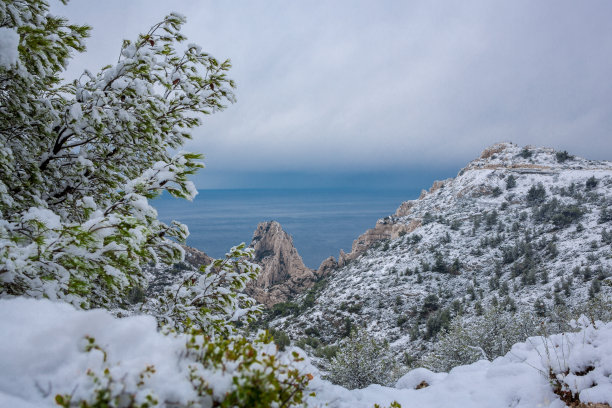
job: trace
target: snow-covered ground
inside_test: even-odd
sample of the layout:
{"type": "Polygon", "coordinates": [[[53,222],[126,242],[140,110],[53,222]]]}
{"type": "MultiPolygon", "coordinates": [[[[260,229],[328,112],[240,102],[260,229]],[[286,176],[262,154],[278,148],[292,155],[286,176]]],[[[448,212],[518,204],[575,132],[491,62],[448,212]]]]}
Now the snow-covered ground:
{"type": "MultiPolygon", "coordinates": [[[[165,336],[158,332],[153,317],[139,316],[117,319],[105,310],[78,311],[68,304],[35,299],[18,298],[0,300],[0,406],[15,408],[56,406],[54,399],[57,394],[72,394],[76,396],[91,390],[92,383],[86,372],[102,373],[104,367],[108,367],[117,387],[133,388],[148,365],[156,368],[145,375],[148,389],[154,392],[159,401],[186,401],[193,398],[193,389],[188,379],[189,361],[183,354],[186,336],[165,336]],[[86,337],[95,338],[95,347],[91,347],[86,337]]],[[[569,390],[578,395],[582,402],[612,403],[612,323],[589,324],[585,319],[579,323],[580,331],[543,338],[535,337],[524,343],[514,345],[509,353],[491,362],[480,361],[470,365],[457,367],[448,373],[434,374],[422,368],[410,372],[401,378],[394,388],[373,385],[361,390],[348,390],[319,378],[313,366],[304,361],[301,369],[316,374],[310,385],[316,396],[309,399],[310,407],[371,407],[376,403],[385,406],[396,400],[404,407],[561,407],[566,406],[553,391],[553,385],[548,375],[550,367],[556,373],[560,384],[567,384],[569,390]],[[427,382],[427,388],[415,389],[423,381],[427,382]]],[[[223,375],[211,372],[209,381],[223,383],[219,389],[231,386],[223,375]]]]}

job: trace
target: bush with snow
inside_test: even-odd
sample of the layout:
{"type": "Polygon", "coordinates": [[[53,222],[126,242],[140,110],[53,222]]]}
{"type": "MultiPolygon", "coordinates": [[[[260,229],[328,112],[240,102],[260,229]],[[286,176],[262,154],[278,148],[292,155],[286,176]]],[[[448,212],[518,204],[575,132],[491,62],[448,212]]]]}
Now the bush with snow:
{"type": "Polygon", "coordinates": [[[349,389],[363,388],[371,384],[391,385],[397,372],[397,365],[394,358],[391,354],[387,343],[379,341],[367,334],[365,330],[354,329],[351,334],[340,347],[338,351],[331,361],[327,378],[332,382],[343,386],[349,389]]]}
{"type": "Polygon", "coordinates": [[[56,406],[56,402],[65,407],[149,407],[153,406],[186,407],[238,406],[251,407],[288,406],[302,405],[306,386],[312,376],[304,370],[303,356],[294,349],[280,354],[269,336],[262,332],[253,343],[242,337],[229,337],[213,341],[211,337],[197,331],[187,334],[164,335],[158,331],[156,320],[149,316],[135,316],[118,319],[105,310],[80,311],[65,303],[22,298],[0,300],[0,360],[0,407],[25,407],[56,406]]]}

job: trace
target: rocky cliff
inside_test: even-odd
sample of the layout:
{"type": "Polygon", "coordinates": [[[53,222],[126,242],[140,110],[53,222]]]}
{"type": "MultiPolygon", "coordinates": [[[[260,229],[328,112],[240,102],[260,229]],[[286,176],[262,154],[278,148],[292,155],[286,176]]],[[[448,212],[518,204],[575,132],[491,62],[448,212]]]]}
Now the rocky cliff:
{"type": "Polygon", "coordinates": [[[263,268],[257,280],[247,287],[247,293],[266,306],[271,306],[277,303],[283,302],[313,286],[317,279],[321,276],[318,272],[306,267],[293,243],[292,237],[282,229],[281,225],[275,221],[261,222],[255,231],[250,246],[255,249],[254,262],[263,268]]]}
{"type": "MultiPolygon", "coordinates": [[[[262,267],[258,279],[247,287],[246,292],[259,302],[269,307],[277,303],[283,302],[302,293],[313,286],[320,278],[332,272],[338,266],[333,257],[323,262],[319,270],[315,271],[305,266],[296,248],[290,235],[284,231],[279,223],[275,221],[269,221],[258,224],[250,245],[255,250],[253,262],[262,267]]],[[[200,266],[209,264],[214,260],[205,253],[192,247],[184,246],[185,260],[169,267],[148,267],[146,272],[150,274],[150,282],[147,290],[149,294],[161,292],[165,286],[170,285],[184,270],[197,270],[200,266]]]]}

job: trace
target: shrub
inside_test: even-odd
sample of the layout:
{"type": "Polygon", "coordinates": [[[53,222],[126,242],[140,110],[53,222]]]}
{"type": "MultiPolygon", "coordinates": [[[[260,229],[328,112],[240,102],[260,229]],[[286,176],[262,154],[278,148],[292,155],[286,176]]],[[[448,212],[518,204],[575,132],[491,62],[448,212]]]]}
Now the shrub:
{"type": "Polygon", "coordinates": [[[280,351],[284,351],[286,347],[290,345],[290,339],[288,335],[284,331],[277,329],[270,329],[269,332],[272,337],[275,344],[276,344],[280,351]]]}
{"type": "Polygon", "coordinates": [[[526,199],[529,205],[534,205],[539,204],[544,202],[546,197],[546,191],[543,185],[540,182],[537,186],[533,185],[528,191],[526,199]]]}
{"type": "Polygon", "coordinates": [[[598,180],[594,177],[596,176],[592,176],[586,181],[585,185],[586,189],[591,190],[589,189],[594,189],[598,184],[598,180]]]}
{"type": "Polygon", "coordinates": [[[66,20],[48,13],[49,5],[43,0],[10,2],[11,17],[4,16],[3,27],[20,35],[19,58],[11,67],[0,66],[2,85],[0,122],[0,157],[0,265],[11,263],[14,270],[0,269],[0,296],[33,296],[64,300],[80,308],[123,306],[129,287],[145,287],[147,278],[141,267],[149,262],[172,264],[183,259],[183,251],[179,245],[188,235],[188,229],[180,223],[163,224],[147,201],[166,191],[176,197],[191,199],[198,193],[188,177],[202,167],[200,154],[181,152],[174,154],[190,136],[190,130],[200,125],[204,115],[224,108],[224,103],[233,102],[233,81],[226,77],[230,61],[218,61],[195,45],[181,46],[183,17],[172,13],[134,41],[124,41],[118,61],[96,73],[87,72],[71,84],[60,86],[60,76],[72,53],[84,51],[90,27],[67,24],[66,20]]]}
{"type": "Polygon", "coordinates": [[[556,158],[557,162],[562,163],[568,160],[571,160],[575,157],[571,155],[566,151],[561,151],[563,152],[557,152],[556,154],[556,158]]]}
{"type": "Polygon", "coordinates": [[[525,159],[531,158],[533,154],[533,152],[526,147],[525,147],[521,150],[520,155],[521,157],[525,159]]]}
{"type": "Polygon", "coordinates": [[[557,198],[553,198],[553,199],[540,206],[536,209],[534,209],[534,220],[538,222],[549,222],[560,228],[564,228],[578,221],[582,217],[583,213],[582,209],[575,205],[567,205],[561,204],[557,198]]]}
{"type": "Polygon", "coordinates": [[[422,312],[421,311],[422,316],[426,316],[432,312],[438,310],[439,308],[439,301],[438,297],[434,294],[430,294],[425,297],[423,301],[422,312]]]}
{"type": "Polygon", "coordinates": [[[450,325],[448,332],[441,334],[431,353],[424,357],[423,362],[424,366],[436,371],[447,371],[459,365],[469,364],[481,359],[491,360],[506,353],[514,343],[524,340],[531,335],[536,335],[538,328],[538,323],[527,314],[517,317],[510,313],[506,313],[500,308],[493,307],[485,312],[482,316],[475,318],[457,318],[450,325]]]}
{"type": "Polygon", "coordinates": [[[516,187],[516,177],[513,175],[509,175],[506,180],[506,189],[510,190],[516,187]]]}
{"type": "Polygon", "coordinates": [[[397,364],[389,351],[388,343],[378,341],[372,337],[364,330],[354,330],[346,341],[342,344],[341,348],[331,362],[329,372],[326,378],[332,382],[350,389],[363,388],[371,384],[392,385],[397,375],[397,364]]]}
{"type": "Polygon", "coordinates": [[[447,330],[450,324],[451,320],[451,315],[449,309],[441,309],[436,312],[429,317],[426,323],[426,331],[423,338],[427,340],[436,337],[439,332],[443,330],[447,330]]]}

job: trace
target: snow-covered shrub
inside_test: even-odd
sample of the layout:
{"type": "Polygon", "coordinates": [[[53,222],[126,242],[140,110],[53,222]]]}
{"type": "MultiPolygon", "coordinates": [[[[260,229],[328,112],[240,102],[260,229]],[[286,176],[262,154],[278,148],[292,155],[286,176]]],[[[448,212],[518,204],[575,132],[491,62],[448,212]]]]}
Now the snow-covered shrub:
{"type": "Polygon", "coordinates": [[[129,287],[144,286],[143,264],[149,261],[171,263],[183,259],[180,243],[189,233],[183,224],[166,225],[157,219],[157,214],[147,201],[165,190],[174,196],[191,199],[198,193],[187,177],[202,167],[199,154],[180,152],[174,156],[169,153],[190,137],[189,130],[202,122],[200,116],[222,109],[224,103],[233,101],[233,82],[225,76],[230,67],[229,61],[219,62],[192,43],[179,53],[176,46],[186,38],[179,32],[185,18],[176,14],[170,14],[135,41],[124,41],[118,61],[95,74],[88,71],[72,83],[59,86],[59,76],[74,51],[82,51],[90,27],[72,25],[48,13],[49,5],[45,0],[30,0],[15,2],[0,1],[0,29],[18,34],[15,63],[0,65],[0,158],[0,297],[23,295],[41,298],[61,299],[83,308],[123,304],[129,287]]]}
{"type": "Polygon", "coordinates": [[[378,341],[372,337],[364,330],[354,329],[351,334],[340,347],[336,355],[332,358],[327,379],[334,383],[350,389],[363,388],[371,384],[389,385],[393,383],[398,374],[397,363],[391,354],[387,343],[378,341]]]}
{"type": "Polygon", "coordinates": [[[225,259],[214,260],[210,265],[200,267],[200,270],[183,273],[176,283],[165,288],[163,293],[153,298],[149,298],[142,306],[143,311],[156,317],[160,326],[183,332],[195,328],[211,336],[218,335],[226,336],[234,334],[235,328],[234,323],[240,321],[251,322],[262,309],[261,305],[256,305],[254,300],[242,292],[247,283],[256,278],[261,268],[247,260],[253,257],[253,248],[247,248],[243,244],[232,248],[226,255],[225,259]]]}
{"type": "Polygon", "coordinates": [[[184,385],[189,385],[195,397],[180,403],[163,399],[157,394],[155,385],[148,380],[156,373],[155,365],[147,365],[141,371],[136,373],[118,369],[120,362],[110,363],[108,353],[95,342],[95,338],[87,337],[85,352],[96,350],[103,354],[103,362],[97,370],[88,369],[78,383],[88,392],[76,394],[56,394],[55,399],[56,403],[65,408],[77,407],[84,408],[102,407],[145,408],[156,406],[170,406],[177,408],[196,406],[209,407],[234,407],[267,408],[273,406],[291,407],[303,405],[305,391],[312,375],[303,373],[291,363],[298,363],[304,360],[297,351],[282,355],[277,352],[271,337],[262,332],[253,343],[242,337],[234,337],[218,341],[211,341],[210,337],[194,330],[187,340],[184,352],[180,358],[189,361],[187,369],[178,375],[184,376],[184,385]],[[221,382],[218,377],[224,377],[221,382]]]}
{"type": "Polygon", "coordinates": [[[193,407],[282,407],[301,406],[311,376],[300,352],[295,349],[280,353],[269,336],[261,331],[253,342],[238,336],[214,339],[200,331],[165,335],[157,330],[155,319],[149,316],[114,317],[109,311],[98,309],[82,311],[62,302],[22,298],[0,299],[0,333],[9,335],[0,337],[0,368],[0,407],[36,406],[93,407],[141,408],[154,406],[180,408],[193,407]]]}
{"type": "Polygon", "coordinates": [[[505,312],[500,307],[492,307],[481,316],[469,318],[458,317],[453,320],[447,332],[443,332],[434,346],[434,350],[423,358],[422,364],[426,367],[438,372],[447,371],[456,366],[472,363],[481,359],[491,360],[508,352],[513,343],[524,341],[527,337],[538,334],[539,325],[531,316],[524,314],[518,316],[505,312]]]}

